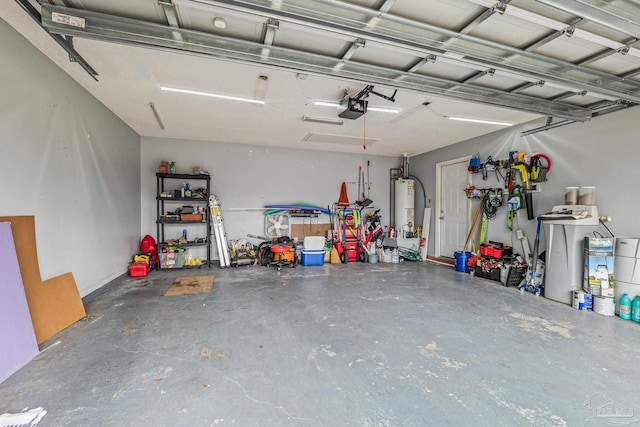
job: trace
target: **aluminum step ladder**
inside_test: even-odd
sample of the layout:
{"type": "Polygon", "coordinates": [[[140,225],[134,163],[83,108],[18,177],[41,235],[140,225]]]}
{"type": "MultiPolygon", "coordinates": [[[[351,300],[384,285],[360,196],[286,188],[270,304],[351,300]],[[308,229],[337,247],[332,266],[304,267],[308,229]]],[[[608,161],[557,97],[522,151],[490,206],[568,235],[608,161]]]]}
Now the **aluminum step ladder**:
{"type": "Polygon", "coordinates": [[[220,263],[220,267],[230,267],[230,254],[225,230],[223,220],[221,214],[220,205],[219,201],[215,195],[211,195],[209,198],[209,205],[212,225],[218,254],[220,263]]]}

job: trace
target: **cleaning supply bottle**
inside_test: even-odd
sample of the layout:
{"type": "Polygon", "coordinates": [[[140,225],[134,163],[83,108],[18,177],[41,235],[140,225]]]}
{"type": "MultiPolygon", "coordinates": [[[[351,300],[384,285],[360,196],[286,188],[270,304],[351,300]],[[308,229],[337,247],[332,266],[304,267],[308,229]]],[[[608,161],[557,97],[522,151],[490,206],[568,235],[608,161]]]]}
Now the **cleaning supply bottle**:
{"type": "Polygon", "coordinates": [[[621,296],[620,300],[619,309],[619,317],[622,319],[626,320],[630,320],[631,318],[631,301],[627,293],[625,293],[621,296]]]}
{"type": "Polygon", "coordinates": [[[639,295],[634,298],[634,299],[631,306],[631,320],[635,321],[636,322],[640,322],[640,295],[639,295]]]}

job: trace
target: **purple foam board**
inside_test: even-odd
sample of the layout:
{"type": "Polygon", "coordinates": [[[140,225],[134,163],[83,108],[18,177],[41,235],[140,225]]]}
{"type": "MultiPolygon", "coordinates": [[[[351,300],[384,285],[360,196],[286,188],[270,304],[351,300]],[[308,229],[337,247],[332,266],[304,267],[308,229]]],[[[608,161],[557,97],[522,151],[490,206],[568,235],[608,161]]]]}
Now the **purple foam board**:
{"type": "Polygon", "coordinates": [[[20,272],[11,229],[10,222],[0,222],[0,383],[2,382],[32,359],[39,352],[37,344],[20,272]]]}

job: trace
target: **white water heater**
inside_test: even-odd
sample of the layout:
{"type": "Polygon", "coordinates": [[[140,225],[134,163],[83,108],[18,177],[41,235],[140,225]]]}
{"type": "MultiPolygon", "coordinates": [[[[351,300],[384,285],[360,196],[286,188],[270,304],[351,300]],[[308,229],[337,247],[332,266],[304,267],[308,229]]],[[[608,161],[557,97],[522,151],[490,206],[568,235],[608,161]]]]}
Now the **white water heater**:
{"type": "Polygon", "coordinates": [[[394,215],[396,230],[400,233],[403,231],[413,231],[414,224],[415,192],[415,180],[403,178],[398,178],[395,182],[395,204],[394,215]]]}

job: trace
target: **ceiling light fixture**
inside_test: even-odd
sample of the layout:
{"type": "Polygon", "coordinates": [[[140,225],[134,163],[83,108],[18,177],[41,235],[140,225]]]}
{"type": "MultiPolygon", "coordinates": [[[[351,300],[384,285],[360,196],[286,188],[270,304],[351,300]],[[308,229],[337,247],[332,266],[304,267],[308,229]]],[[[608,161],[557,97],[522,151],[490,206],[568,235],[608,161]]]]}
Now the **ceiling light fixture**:
{"type": "Polygon", "coordinates": [[[224,18],[217,17],[213,19],[213,23],[215,27],[221,29],[225,29],[226,27],[226,22],[224,18]]]}
{"type": "MultiPolygon", "coordinates": [[[[369,106],[367,107],[367,111],[371,111],[388,113],[397,114],[400,112],[400,109],[381,107],[369,106]]],[[[320,106],[332,107],[337,108],[340,104],[336,102],[324,101],[315,101],[313,105],[320,106]]]]}
{"type": "Polygon", "coordinates": [[[216,94],[212,93],[193,90],[183,89],[170,87],[160,86],[161,90],[164,91],[174,92],[188,94],[193,95],[204,96],[221,99],[237,101],[259,104],[263,105],[267,102],[260,100],[239,97],[216,94]]]}
{"type": "Polygon", "coordinates": [[[448,120],[460,121],[477,123],[488,124],[503,126],[512,126],[513,124],[511,123],[495,121],[479,119],[466,118],[450,116],[446,118],[450,119],[448,120]]]}
{"type": "Polygon", "coordinates": [[[318,106],[337,107],[339,106],[339,103],[335,102],[323,101],[315,101],[314,105],[318,106]]]}
{"type": "Polygon", "coordinates": [[[401,111],[398,109],[387,108],[379,107],[374,107],[368,106],[367,108],[367,112],[368,111],[382,112],[387,113],[397,114],[401,111]]]}
{"type": "Polygon", "coordinates": [[[316,117],[304,115],[303,114],[302,119],[303,121],[327,124],[338,125],[343,125],[344,121],[340,119],[324,118],[320,117],[316,117]]]}

